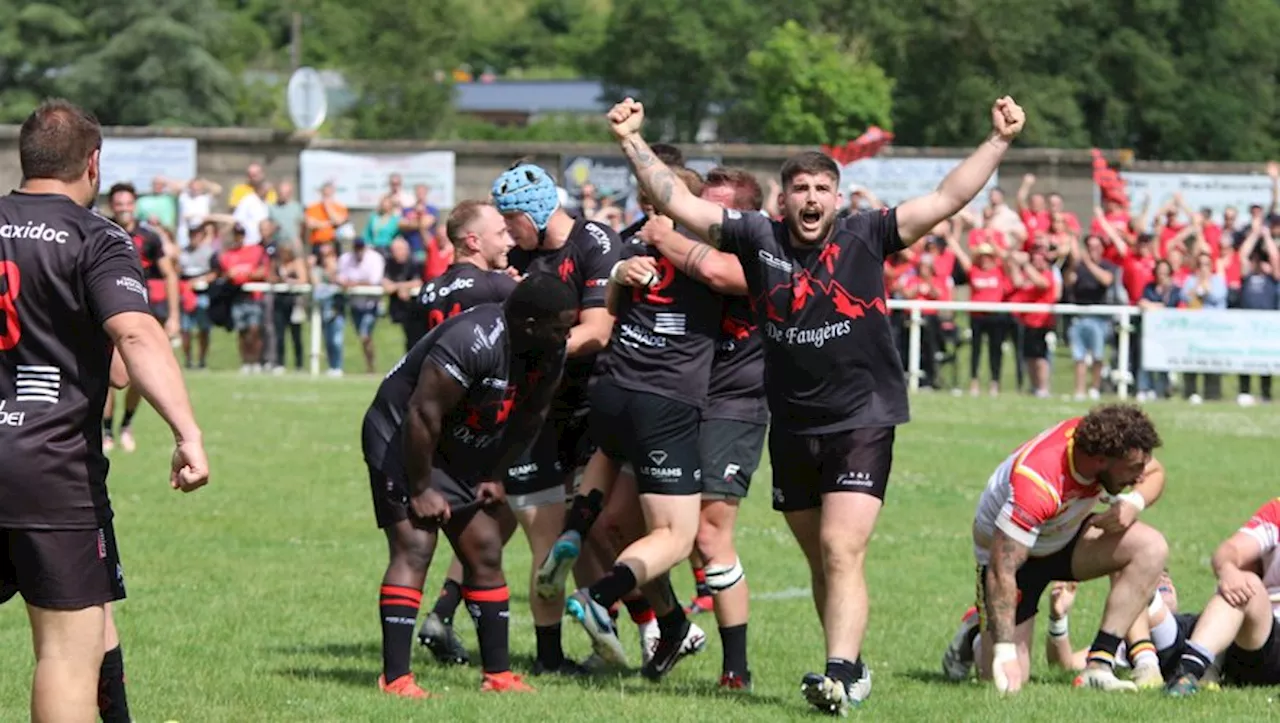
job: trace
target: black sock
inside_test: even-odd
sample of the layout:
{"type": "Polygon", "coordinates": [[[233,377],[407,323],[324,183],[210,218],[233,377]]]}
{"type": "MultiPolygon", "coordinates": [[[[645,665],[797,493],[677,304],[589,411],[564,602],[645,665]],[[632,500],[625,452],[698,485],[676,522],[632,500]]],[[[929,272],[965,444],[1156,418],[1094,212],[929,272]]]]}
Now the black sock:
{"type": "Polygon", "coordinates": [[[862,673],[862,666],[861,661],[851,661],[841,658],[828,658],[826,665],[825,673],[826,677],[842,682],[847,690],[852,689],[854,682],[860,678],[862,673]]]}
{"type": "Polygon", "coordinates": [[[383,644],[383,668],[384,682],[388,684],[411,672],[410,664],[414,631],[422,595],[421,591],[413,588],[395,585],[383,584],[380,589],[380,610],[383,644]]]}
{"type": "Polygon", "coordinates": [[[557,623],[546,626],[535,626],[537,653],[537,660],[542,663],[544,667],[550,670],[558,669],[563,663],[565,658],[562,646],[561,623],[557,623]]]}
{"type": "Polygon", "coordinates": [[[102,723],[132,723],[128,707],[125,685],[123,655],[119,645],[105,653],[100,671],[98,702],[102,723]]]}
{"type": "Polygon", "coordinates": [[[1104,664],[1109,668],[1113,669],[1119,648],[1122,642],[1121,638],[1104,632],[1100,630],[1097,634],[1088,654],[1087,663],[1092,664],[1096,663],[1104,664]]]}
{"type": "Polygon", "coordinates": [[[705,597],[710,597],[712,593],[706,581],[705,567],[698,567],[693,570],[695,581],[695,595],[700,598],[705,597]]]}
{"type": "Polygon", "coordinates": [[[603,493],[599,490],[591,490],[588,495],[575,495],[566,518],[564,531],[575,531],[584,538],[603,510],[603,493]]]}
{"type": "Polygon", "coordinates": [[[688,620],[682,607],[676,604],[670,613],[657,617],[660,635],[663,640],[670,640],[679,644],[688,632],[688,620]]]}
{"type": "Polygon", "coordinates": [[[464,587],[462,592],[476,627],[483,669],[486,674],[502,673],[510,671],[509,648],[509,591],[506,585],[495,588],[483,589],[464,587]]]}
{"type": "Polygon", "coordinates": [[[113,426],[113,419],[110,417],[104,417],[102,421],[103,437],[106,439],[110,439],[114,437],[113,426]]]}
{"type": "Polygon", "coordinates": [[[606,609],[612,607],[616,602],[636,588],[637,581],[634,573],[626,564],[616,563],[612,570],[590,587],[588,591],[592,599],[606,609]]]}
{"type": "Polygon", "coordinates": [[[1207,670],[1212,664],[1214,656],[1210,655],[1208,651],[1194,642],[1188,641],[1180,660],[1180,669],[1183,674],[1189,675],[1198,680],[1204,676],[1207,670]]]}
{"type": "Polygon", "coordinates": [[[446,625],[452,625],[454,616],[462,598],[462,589],[458,582],[447,578],[444,583],[432,611],[446,625]]]}
{"type": "Polygon", "coordinates": [[[625,605],[633,622],[638,625],[646,623],[656,619],[655,613],[651,605],[645,596],[641,594],[636,594],[622,599],[625,605]]]}
{"type": "Polygon", "coordinates": [[[137,410],[136,408],[132,409],[126,409],[123,415],[120,429],[122,432],[131,428],[131,424],[137,410]]]}
{"type": "Polygon", "coordinates": [[[735,673],[743,677],[748,671],[747,646],[747,623],[739,625],[719,628],[719,632],[723,652],[722,673],[735,673]]]}

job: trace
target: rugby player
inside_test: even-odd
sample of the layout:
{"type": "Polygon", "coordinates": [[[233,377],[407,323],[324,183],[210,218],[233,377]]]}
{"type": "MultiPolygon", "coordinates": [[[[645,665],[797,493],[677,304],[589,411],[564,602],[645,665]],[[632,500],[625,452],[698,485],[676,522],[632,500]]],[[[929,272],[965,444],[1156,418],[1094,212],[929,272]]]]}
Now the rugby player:
{"type": "Polygon", "coordinates": [[[170,485],[187,493],[208,483],[208,463],[179,369],[164,331],[152,315],[134,242],[117,224],[89,210],[99,192],[101,131],[96,119],[70,103],[53,99],[42,104],[24,121],[19,138],[22,188],[0,199],[0,409],[0,575],[0,601],[20,593],[27,605],[36,657],[30,716],[35,721],[125,720],[128,714],[123,695],[123,662],[107,605],[126,596],[106,486],[108,463],[103,453],[100,417],[113,375],[121,383],[130,378],[173,431],[176,445],[170,475],[170,485]],[[127,373],[111,375],[113,344],[127,373]]]}
{"type": "MultiPolygon", "coordinates": [[[[516,473],[508,479],[508,490],[524,505],[537,509],[536,529],[529,529],[539,548],[550,544],[564,526],[563,496],[553,501],[554,491],[571,489],[575,475],[587,462],[593,450],[587,431],[589,405],[587,389],[598,354],[608,346],[615,319],[605,307],[609,273],[620,257],[622,243],[616,232],[603,224],[571,216],[561,207],[556,185],[548,173],[538,166],[520,161],[492,184],[492,197],[518,247],[512,251],[513,262],[522,273],[552,272],[573,288],[577,294],[579,315],[567,343],[568,360],[564,377],[544,427],[530,449],[514,465],[516,473]]],[[[582,672],[563,658],[559,617],[564,583],[558,591],[539,588],[539,595],[558,611],[553,624],[537,625],[539,670],[571,673],[582,672]]],[[[576,575],[581,585],[604,574],[596,554],[586,554],[577,559],[576,575]]]]}
{"type": "MultiPolygon", "coordinates": [[[[514,246],[503,218],[491,203],[468,200],[457,204],[451,212],[446,224],[446,232],[455,251],[455,261],[445,272],[422,287],[418,300],[429,330],[477,305],[503,302],[518,284],[509,272],[508,253],[514,246]]],[[[439,662],[466,665],[470,660],[469,653],[452,627],[453,616],[462,599],[462,565],[455,554],[433,610],[426,616],[419,634],[419,641],[428,648],[439,662]]],[[[552,624],[559,619],[559,606],[548,612],[540,610],[540,602],[530,597],[536,624],[549,618],[552,624]]],[[[514,517],[502,510],[497,510],[504,541],[509,539],[517,524],[514,517]]],[[[520,505],[519,498],[508,495],[508,504],[520,505]]],[[[563,504],[563,494],[558,494],[556,501],[563,504]]]]}
{"type": "Polygon", "coordinates": [[[1164,484],[1164,469],[1151,454],[1161,443],[1151,420],[1137,406],[1103,405],[1083,416],[1062,421],[1017,448],[993,473],[979,501],[973,528],[974,550],[978,568],[978,610],[982,657],[977,660],[981,679],[992,679],[1001,693],[1016,693],[1030,677],[1030,648],[1040,596],[1051,581],[1080,581],[1111,576],[1111,586],[1100,626],[1075,685],[1110,691],[1134,690],[1136,684],[1116,678],[1114,667],[1122,639],[1149,604],[1163,570],[1168,548],[1160,533],[1136,519],[1140,511],[1160,497],[1164,484]],[[1097,515],[1092,512],[1100,501],[1111,502],[1108,511],[1097,515]]]}
{"type": "Polygon", "coordinates": [[[510,671],[508,643],[509,596],[501,565],[503,541],[494,505],[506,502],[501,478],[541,425],[564,369],[564,345],[576,311],[572,290],[553,276],[538,273],[525,279],[502,304],[483,304],[444,322],[416,344],[383,381],[363,422],[363,445],[378,525],[386,532],[391,558],[381,585],[380,605],[383,631],[383,671],[378,687],[391,694],[415,698],[427,697],[410,672],[411,644],[423,586],[437,540],[437,527],[443,529],[463,565],[462,595],[476,623],[484,670],[483,691],[532,690],[510,671]]]}
{"type": "Polygon", "coordinates": [[[644,107],[628,98],[608,113],[612,128],[637,177],[639,187],[654,200],[659,210],[707,241],[738,256],[765,345],[766,391],[771,417],[769,445],[774,472],[774,509],[782,511],[809,563],[815,601],[826,636],[826,672],[805,674],[801,689],[812,706],[840,715],[869,696],[870,677],[860,655],[869,610],[863,569],[866,550],[889,481],[895,428],[909,419],[905,379],[889,325],[882,268],[884,259],[910,245],[969,203],[995,171],[1003,155],[1026,121],[1022,109],[1007,96],[992,105],[992,135],[967,159],[953,169],[934,192],[896,207],[855,213],[836,221],[840,169],[831,158],[816,152],[801,153],[785,162],[781,173],[783,221],[725,208],[694,196],[653,153],[640,134],[644,107]]]}
{"type": "MultiPolygon", "coordinates": [[[[710,375],[707,406],[702,412],[700,445],[703,474],[702,510],[694,553],[695,581],[706,589],[717,618],[722,645],[722,688],[751,689],[747,650],[749,595],[743,567],[734,546],[733,533],[741,500],[745,498],[763,450],[768,418],[763,382],[764,349],[747,300],[745,279],[736,257],[676,235],[659,235],[657,250],[689,274],[724,296],[723,318],[710,375]],[[689,253],[699,249],[699,257],[690,262],[689,253]]],[[[757,213],[763,205],[763,191],[752,173],[738,169],[715,168],[707,173],[700,196],[725,208],[757,213]]],[[[645,286],[650,278],[649,255],[626,260],[615,277],[628,286],[645,286]]],[[[698,597],[686,611],[700,608],[701,588],[698,597]]]]}
{"type": "MultiPolygon", "coordinates": [[[[114,221],[130,235],[139,255],[145,277],[151,311],[163,325],[170,338],[177,338],[181,330],[180,300],[176,253],[171,245],[166,244],[159,233],[139,220],[135,213],[137,194],[132,184],[125,182],[113,185],[107,193],[114,221]]],[[[131,385],[125,392],[125,407],[120,428],[120,446],[128,453],[137,449],[131,426],[141,399],[139,392],[131,385]]],[[[103,413],[103,445],[107,452],[114,448],[114,392],[109,391],[103,413]]]]}
{"type": "Polygon", "coordinates": [[[1280,612],[1280,497],[1263,504],[1244,525],[1217,548],[1211,563],[1218,583],[1217,590],[1198,618],[1182,655],[1176,675],[1165,690],[1172,697],[1185,697],[1197,693],[1207,669],[1216,663],[1221,666],[1223,683],[1245,686],[1280,686],[1280,626],[1275,618],[1280,612]]]}
{"type": "MultiPolygon", "coordinates": [[[[609,354],[602,359],[600,375],[591,392],[591,434],[600,451],[587,470],[570,514],[569,537],[578,542],[586,533],[593,504],[612,483],[624,461],[633,467],[647,534],[621,551],[611,571],[595,582],[571,594],[565,608],[591,636],[595,652],[610,662],[622,664],[626,659],[607,611],[630,592],[640,586],[655,608],[661,638],[651,658],[641,669],[651,680],[663,677],[682,657],[701,648],[705,640],[688,647],[684,642],[691,629],[683,609],[672,592],[666,572],[688,557],[696,538],[702,485],[698,433],[722,312],[723,300],[708,287],[689,278],[648,244],[629,244],[623,254],[650,257],[653,269],[648,287],[625,289],[610,283],[610,303],[618,312],[609,354]]],[[[652,216],[637,238],[644,240],[665,233],[677,233],[667,218],[652,216]]],[[[701,183],[696,173],[680,168],[686,183],[701,183]]]]}

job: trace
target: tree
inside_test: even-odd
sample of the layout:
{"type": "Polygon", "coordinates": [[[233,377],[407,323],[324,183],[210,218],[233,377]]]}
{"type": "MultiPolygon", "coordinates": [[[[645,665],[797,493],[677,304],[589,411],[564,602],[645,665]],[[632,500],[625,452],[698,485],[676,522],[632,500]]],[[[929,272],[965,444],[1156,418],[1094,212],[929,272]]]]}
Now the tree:
{"type": "Polygon", "coordinates": [[[767,30],[758,12],[745,0],[617,0],[610,16],[600,49],[594,54],[591,65],[605,84],[608,92],[619,98],[631,92],[646,105],[646,114],[665,135],[681,141],[693,140],[713,107],[727,108],[736,98],[745,71],[744,50],[755,46],[767,30]]]}
{"type": "Polygon", "coordinates": [[[313,40],[321,37],[341,59],[341,69],[358,100],[346,115],[349,132],[357,138],[430,138],[451,116],[452,85],[448,75],[457,65],[471,19],[470,8],[464,0],[418,0],[408,3],[398,0],[362,0],[358,5],[338,0],[321,0],[322,9],[311,16],[313,40]]]}
{"type": "Polygon", "coordinates": [[[0,123],[21,123],[43,98],[58,94],[57,79],[60,71],[73,60],[86,38],[87,30],[79,8],[73,3],[25,2],[21,0],[0,0],[0,14],[5,20],[0,26],[0,123]]]}
{"type": "Polygon", "coordinates": [[[228,126],[235,118],[233,103],[238,81],[211,51],[210,29],[222,26],[223,15],[214,0],[158,0],[146,4],[130,0],[98,0],[85,20],[92,49],[67,67],[57,83],[72,99],[95,113],[104,125],[175,125],[228,126]]]}
{"type": "Polygon", "coordinates": [[[794,21],[788,21],[773,31],[762,48],[748,53],[744,104],[734,116],[742,119],[741,134],[758,142],[806,145],[843,142],[859,136],[870,124],[890,128],[893,83],[878,66],[841,47],[836,36],[810,32],[794,21]]]}

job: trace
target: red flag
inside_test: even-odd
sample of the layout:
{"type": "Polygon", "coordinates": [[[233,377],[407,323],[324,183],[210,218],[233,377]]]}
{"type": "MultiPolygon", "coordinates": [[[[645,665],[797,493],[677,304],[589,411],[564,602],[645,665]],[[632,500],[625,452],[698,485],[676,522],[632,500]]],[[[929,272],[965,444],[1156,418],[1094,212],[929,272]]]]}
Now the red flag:
{"type": "Polygon", "coordinates": [[[892,143],[894,135],[876,126],[872,126],[859,137],[840,146],[821,146],[823,152],[832,157],[839,164],[846,165],[862,159],[875,156],[884,147],[892,143]]]}

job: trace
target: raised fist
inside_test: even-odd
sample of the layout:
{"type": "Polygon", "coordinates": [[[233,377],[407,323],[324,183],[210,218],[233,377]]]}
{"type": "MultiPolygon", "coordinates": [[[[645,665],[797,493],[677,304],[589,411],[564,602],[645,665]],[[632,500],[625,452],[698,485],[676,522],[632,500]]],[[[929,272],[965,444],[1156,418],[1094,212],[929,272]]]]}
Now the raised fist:
{"type": "Polygon", "coordinates": [[[620,140],[640,131],[644,116],[644,108],[640,102],[629,97],[616,105],[608,112],[607,117],[614,135],[620,140]]]}
{"type": "Polygon", "coordinates": [[[1021,131],[1025,124],[1025,112],[1010,96],[1004,96],[996,101],[992,108],[992,117],[993,129],[1004,141],[1012,141],[1021,131]]]}

